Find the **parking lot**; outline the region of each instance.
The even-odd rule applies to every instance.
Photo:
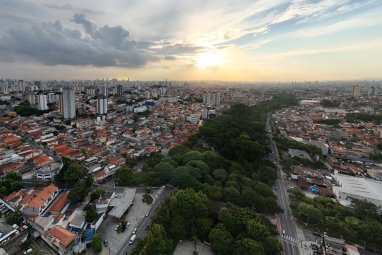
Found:
[[[125,216],[125,221],[130,222],[130,226],[123,232],[118,233],[115,229],[119,222],[119,219],[108,216],[101,225],[97,231],[103,238],[103,239],[107,239],[109,243],[107,247],[103,243],[103,251],[99,254],[107,255],[111,254],[112,255],[117,254],[120,249],[124,243],[128,242],[132,234],[134,228],[138,226],[139,222],[144,218],[146,213],[150,210],[151,206],[146,204],[147,203],[142,202],[143,194],[145,194],[141,192],[135,194],[133,202],[134,204],[128,209],[128,213]]]

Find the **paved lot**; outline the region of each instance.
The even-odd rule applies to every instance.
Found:
[[[195,247],[193,242],[191,241],[183,241],[182,243],[178,243],[178,244],[174,252],[174,255],[192,255]],[[213,253],[210,248],[210,247],[204,244],[200,243],[199,242],[196,246],[196,251],[197,251],[199,255],[213,255]]]
[[[129,228],[125,230],[125,232],[118,233],[115,229],[115,227],[119,222],[119,220],[110,216],[106,218],[97,231],[102,237],[108,239],[109,244],[107,248],[103,243],[103,251],[99,254],[106,255],[113,255],[117,254],[122,245],[127,242],[130,238],[133,230],[144,217],[151,207],[142,201],[143,193],[136,193],[133,201],[134,205],[131,206],[128,210],[127,216],[125,217],[126,221],[130,222]]]

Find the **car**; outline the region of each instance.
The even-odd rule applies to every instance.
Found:
[[[285,235],[285,230],[282,230],[282,234]]]
[[[118,223],[115,227],[115,231],[117,231],[119,227],[119,225]]]
[[[32,253],[33,249],[32,251],[32,248],[29,249],[23,252],[25,253],[22,254],[28,254]]]
[[[151,212],[147,212],[145,215],[145,217],[148,217],[150,213]]]
[[[107,247],[109,244],[107,239],[104,239],[104,245]]]
[[[314,236],[321,237],[321,234],[318,232],[314,232],[312,233]]]
[[[130,226],[130,222],[127,222],[126,224],[126,228],[128,228]]]
[[[132,231],[133,236],[137,231],[137,228],[134,228],[133,233]]]
[[[136,238],[136,236],[137,235],[133,234],[130,239],[129,241],[129,245],[133,244]]]

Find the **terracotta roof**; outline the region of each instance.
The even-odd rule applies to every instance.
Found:
[[[32,159],[35,165],[37,166],[41,166],[53,161],[53,159],[46,155],[39,155],[32,158]]]
[[[51,199],[51,194],[58,190],[58,189],[54,184],[50,184],[43,189],[31,200],[27,206],[28,207],[42,207],[46,202],[50,197]]]
[[[48,231],[48,235],[49,237],[58,239],[59,243],[64,247],[66,248],[68,246],[75,240],[76,236],[77,235],[60,226],[56,226],[54,227]]]
[[[68,200],[68,193],[70,192],[65,192],[63,193],[62,193],[52,206],[49,211],[52,212],[60,212],[64,207],[67,204]]]

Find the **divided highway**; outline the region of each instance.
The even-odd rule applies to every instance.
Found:
[[[282,232],[279,234],[296,238],[297,236],[296,226],[289,206],[288,197],[288,192],[285,186],[283,174],[281,166],[279,162],[279,155],[277,147],[273,139],[270,121],[271,117],[269,113],[266,126],[266,130],[268,134],[272,151],[269,159],[274,161],[277,167],[278,178],[275,185],[276,193],[278,197],[278,202],[280,206],[284,211],[283,213],[278,215],[280,221]],[[299,248],[295,245],[288,242],[283,241],[283,254],[288,255],[299,255]]]

